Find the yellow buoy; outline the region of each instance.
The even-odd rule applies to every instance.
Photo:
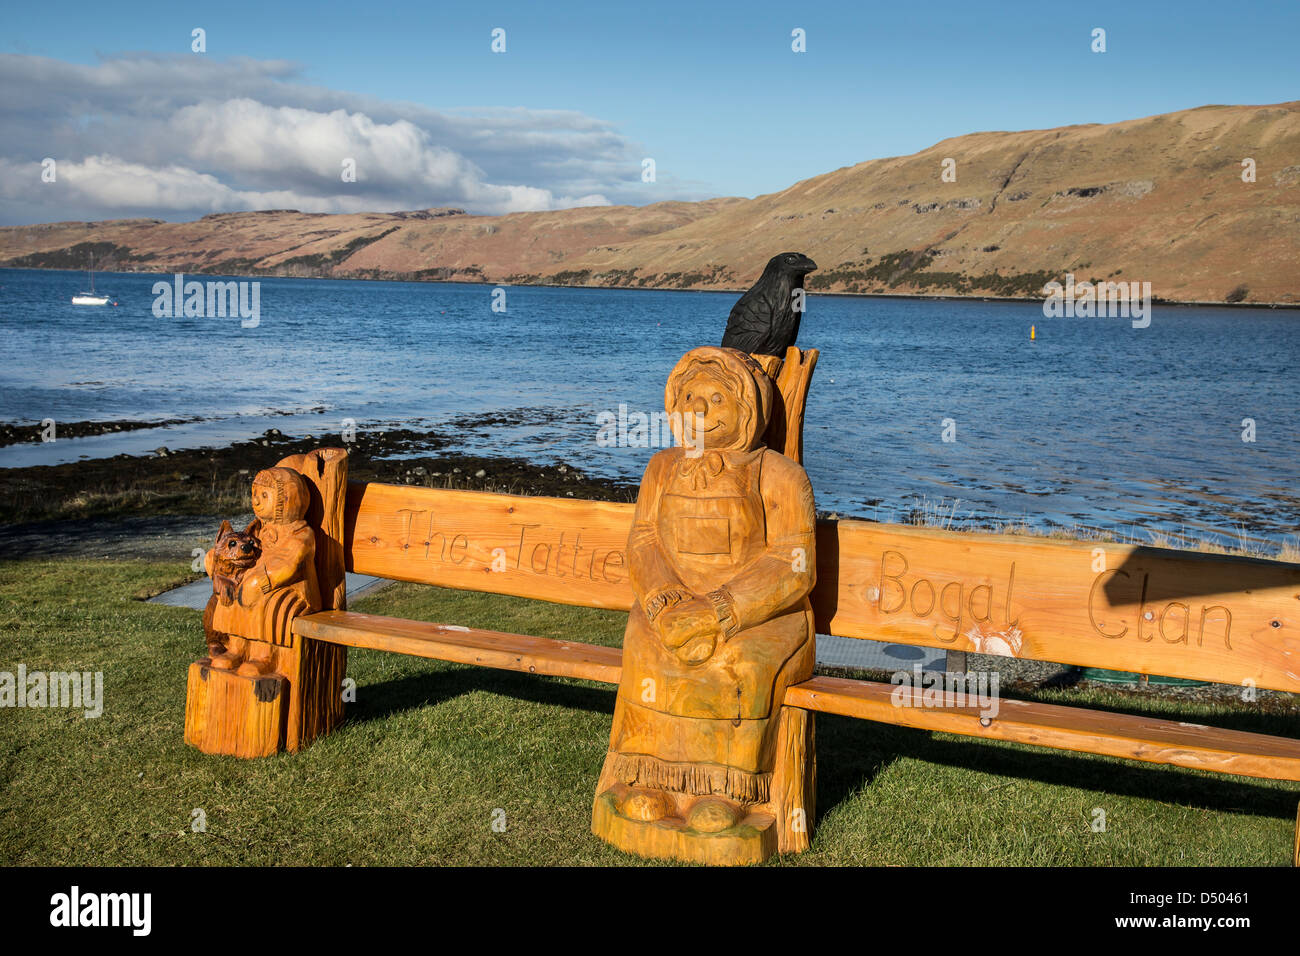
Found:
[[[1036,336],[1035,326],[1031,325],[1031,333],[1030,335],[1031,341],[1035,340]]]

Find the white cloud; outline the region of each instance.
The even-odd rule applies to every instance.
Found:
[[[229,60],[136,54],[86,66],[38,57],[0,54],[0,121],[7,133],[0,147],[0,190],[6,223],[148,215],[166,218],[257,208],[294,208],[314,212],[354,212],[460,206],[479,213],[501,213],[639,201],[640,151],[605,122],[571,111],[500,108],[441,111],[416,104],[385,101],[298,83],[296,67],[279,61]],[[58,160],[58,182],[40,184],[40,161],[47,155]],[[342,181],[343,160],[355,160],[356,182]]]
[[[295,208],[305,212],[372,212],[372,204],[362,197],[319,197],[288,190],[259,191],[232,189],[213,176],[180,165],[148,166],[105,154],[74,162],[62,162],[56,164],[57,182],[33,188],[32,165],[0,157],[0,195],[9,202],[21,203],[33,193],[45,191],[58,198],[45,206],[87,210],[107,217],[142,215],[177,210],[198,214],[252,209]],[[55,219],[82,219],[84,215],[63,216]]]

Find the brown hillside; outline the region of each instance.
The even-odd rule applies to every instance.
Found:
[[[221,214],[177,225],[147,219],[0,228],[0,265],[80,268],[91,248],[104,269],[549,283],[682,288],[742,288],[750,283],[770,255],[789,248],[804,251],[820,263],[810,287],[830,291],[1033,296],[1047,280],[1072,272],[1079,278],[1150,281],[1156,298],[1181,301],[1222,301],[1242,285],[1246,302],[1300,303],[1300,102],[1267,106],[1211,106],[1109,125],[1082,125],[1042,131],[977,133],[950,139],[911,156],[875,160],[831,172],[751,200],[719,199],[698,203],[668,202],[642,207],[596,207],[490,217],[443,209],[391,214],[317,215],[283,211]],[[1256,160],[1256,183],[1243,183],[1241,161]],[[956,182],[941,181],[942,161],[956,162]]]

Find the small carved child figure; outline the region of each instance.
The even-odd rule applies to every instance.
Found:
[[[261,547],[257,536],[261,525],[260,519],[255,518],[243,532],[236,532],[228,521],[223,521],[216,538],[215,546],[205,554],[205,566],[213,586],[213,594],[205,608],[203,622],[210,657],[225,653],[225,637],[212,627],[213,618],[217,605],[230,606],[234,601],[240,580],[245,572],[256,564],[261,555]]]
[[[695,834],[718,834],[738,826],[747,815],[770,807],[779,711],[786,686],[812,676],[815,631],[808,596],[814,583],[814,500],[809,480],[800,465],[761,444],[773,402],[772,381],[746,353],[726,348],[698,348],[686,354],[669,375],[665,401],[680,442],[683,428],[695,434],[694,447],[662,450],[651,459],[641,484],[628,551],[635,602],[629,616],[610,747],[596,801],[611,801],[621,818],[648,823],[669,819],[687,841]],[[598,835],[645,855],[666,855],[653,836],[618,838],[627,828],[610,822],[597,829]]]
[[[292,639],[290,628],[293,618],[319,609],[321,605],[314,564],[315,541],[313,529],[304,520],[310,500],[306,480],[292,468],[276,467],[258,472],[252,484],[252,508],[260,523],[261,559],[242,574],[235,592],[235,600],[228,606],[218,603],[213,615],[213,629],[228,636],[226,651],[211,658],[214,669],[236,669],[241,676],[263,676],[272,670],[273,645],[287,645]]]

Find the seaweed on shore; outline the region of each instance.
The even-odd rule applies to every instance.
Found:
[[[288,455],[331,446],[348,447],[350,480],[615,501],[633,501],[636,485],[592,476],[564,462],[544,466],[519,459],[465,455],[452,449],[450,440],[435,432],[394,428],[359,430],[348,443],[337,433],[291,437],[271,428],[260,438],[223,447],[174,450],[158,448],[152,456],[121,455],[61,464],[0,469],[0,524],[109,515],[241,513],[247,509],[252,476]],[[79,423],[89,427],[114,423]]]

